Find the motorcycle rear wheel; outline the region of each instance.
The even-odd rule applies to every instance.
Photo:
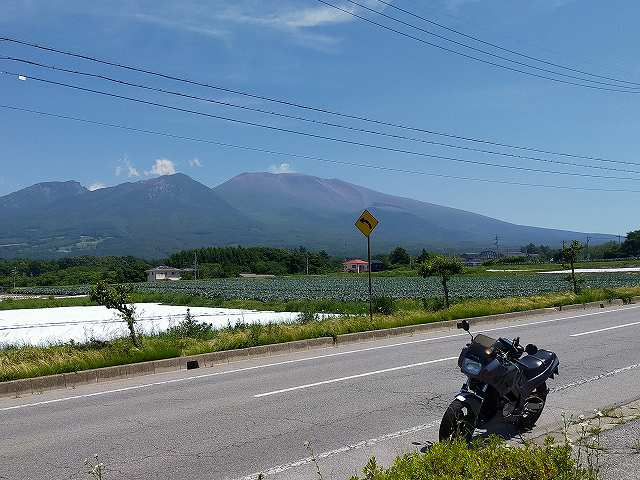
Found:
[[[546,404],[546,399],[549,392],[545,382],[534,389],[534,390],[528,398],[527,401],[533,397],[539,404],[541,400],[540,408],[534,412],[526,414],[519,419],[518,426],[523,430],[528,430],[534,427],[534,426],[540,417]]]
[[[451,403],[447,409],[440,424],[439,437],[439,441],[450,441],[461,438],[470,443],[474,432],[476,424],[476,416],[472,409],[467,405],[459,400],[455,399]]]

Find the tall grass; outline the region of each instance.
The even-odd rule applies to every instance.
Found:
[[[415,453],[406,454],[396,458],[389,468],[381,468],[372,457],[363,470],[362,477],[354,477],[350,480],[370,480],[449,479],[482,480],[488,479],[499,480],[527,479],[536,480],[595,480],[599,478],[598,469],[588,465],[582,466],[572,457],[572,448],[568,443],[557,445],[547,442],[542,446],[527,444],[523,447],[518,448],[507,445],[504,441],[496,437],[490,437],[486,442],[469,445],[463,441],[436,443],[425,454]]]
[[[391,315],[375,314],[372,321],[363,313],[367,312],[368,305],[340,305],[328,301],[295,304],[296,310],[306,312],[313,308],[330,310],[332,306],[342,307],[348,312],[341,316],[315,320],[318,316],[306,315],[297,322],[280,324],[242,324],[219,329],[172,329],[164,333],[141,337],[142,345],[138,349],[125,339],[117,339],[107,342],[91,341],[83,344],[73,343],[57,344],[39,347],[29,346],[10,346],[0,349],[0,381],[79,371],[87,369],[248,347],[321,337],[336,337],[343,334],[475,317],[496,314],[595,301],[604,301],[616,298],[630,298],[635,295],[640,295],[640,288],[625,288],[621,289],[584,290],[581,294],[560,293],[528,297],[462,301],[453,305],[448,309],[433,311],[424,310],[422,300],[401,300],[396,303],[397,311]],[[189,304],[201,304],[201,299],[192,299]]]

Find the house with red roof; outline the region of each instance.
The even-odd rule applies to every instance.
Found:
[[[343,271],[347,272],[360,273],[369,271],[369,266],[368,262],[360,259],[353,259],[351,260],[347,260],[343,262]]]

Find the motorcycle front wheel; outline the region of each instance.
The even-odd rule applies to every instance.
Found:
[[[439,441],[449,441],[461,438],[470,443],[476,424],[476,416],[470,407],[459,400],[455,399],[451,403],[447,409],[440,424],[439,437]]]

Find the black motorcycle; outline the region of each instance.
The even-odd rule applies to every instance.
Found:
[[[463,348],[458,360],[458,364],[461,370],[468,378],[461,390],[449,406],[442,419],[439,432],[440,441],[449,440],[460,437],[470,441],[476,428],[480,428],[499,414],[506,420],[512,422],[520,429],[529,429],[533,427],[543,411],[548,393],[546,381],[558,374],[559,361],[555,353],[538,348],[530,343],[524,348],[520,345],[519,337],[512,340],[501,338],[497,340],[481,334],[473,336],[469,331],[469,323],[465,320],[456,325],[471,335],[471,342]]]

